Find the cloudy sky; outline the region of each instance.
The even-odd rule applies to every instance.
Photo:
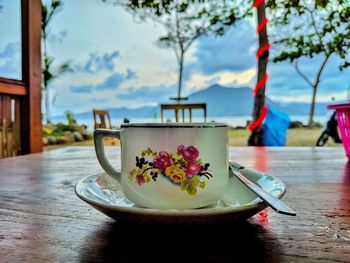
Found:
[[[66,110],[77,112],[89,110],[94,107],[101,108],[125,106],[131,108],[156,104],[167,101],[169,97],[176,96],[177,66],[174,54],[171,50],[161,49],[156,45],[157,38],[163,33],[163,28],[153,22],[139,22],[122,8],[103,3],[99,0],[64,0],[64,7],[57,15],[51,25],[51,34],[48,45],[49,53],[55,57],[55,65],[68,61],[75,71],[63,76],[51,85],[52,115],[60,115]],[[198,39],[186,55],[185,74],[185,87],[183,96],[217,83],[229,87],[253,86],[256,81],[256,63],[255,52],[257,45],[253,19],[238,24],[220,38],[209,36]],[[0,75],[13,78],[20,78],[20,28],[18,20],[18,0],[0,0],[3,9],[0,13]],[[289,63],[269,64],[270,78],[267,89],[267,95],[276,101],[310,101],[311,91]],[[341,100],[346,99],[345,90],[350,84],[349,71],[338,72],[338,60],[334,56],[327,65],[318,94],[318,101],[330,101],[331,97]],[[318,58],[301,61],[300,66],[306,74],[313,76],[319,62]]]

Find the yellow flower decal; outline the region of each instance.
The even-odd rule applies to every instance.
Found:
[[[178,183],[182,182],[186,179],[186,175],[184,171],[180,168],[175,165],[174,165],[167,167],[165,171],[165,175],[169,177],[170,177],[173,182]]]
[[[198,186],[202,189],[204,189],[206,184],[205,181],[201,181],[198,177],[199,176],[194,176],[194,177],[181,183],[181,190],[183,191],[187,191],[188,194],[192,195],[196,195]]]
[[[140,174],[140,169],[136,168],[134,168],[131,172],[130,170],[129,176],[132,177],[138,174],[139,172]]]
[[[154,152],[149,146],[147,149],[141,152],[141,156],[144,157],[148,155],[155,156],[157,153],[158,152]]]

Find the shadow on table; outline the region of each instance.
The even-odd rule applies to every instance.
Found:
[[[248,222],[242,222],[223,225],[213,225],[191,226],[171,225],[129,224],[113,222],[114,223],[106,223],[97,231],[87,238],[81,256],[81,262],[133,262],[137,261],[148,262],[246,262],[279,262],[278,257],[281,254],[279,242],[261,225]]]

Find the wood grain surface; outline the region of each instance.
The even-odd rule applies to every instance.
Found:
[[[79,199],[74,192],[74,187],[78,180],[84,176],[101,171],[92,147],[69,147],[42,153],[0,160],[0,262],[133,262],[138,261],[191,262],[350,262],[350,167],[342,148],[230,148],[230,158],[248,167],[265,171],[282,179],[287,186],[287,193],[283,199],[297,211],[297,217],[290,217],[277,214],[270,209],[266,210],[267,218],[257,215],[245,222],[234,222],[223,225],[212,224],[206,225],[153,225],[118,223],[102,214]],[[109,154],[119,167],[119,147],[108,148]]]

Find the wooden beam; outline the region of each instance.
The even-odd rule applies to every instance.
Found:
[[[21,113],[22,120],[21,124],[22,136],[22,147],[23,153],[33,153],[42,151],[42,125],[41,102],[41,0],[22,0],[22,68],[23,80],[26,84],[27,88],[27,96],[22,100]]]
[[[5,79],[0,77],[0,94],[11,95],[27,95],[26,84],[22,81],[15,80],[9,79]]]

